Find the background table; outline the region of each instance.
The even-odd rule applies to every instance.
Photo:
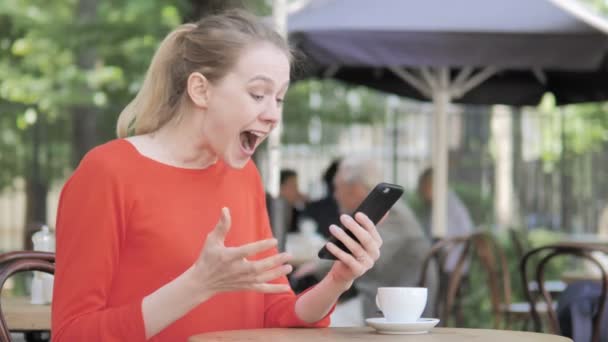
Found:
[[[461,342],[480,341],[503,342],[567,342],[572,340],[561,336],[526,332],[497,330],[448,328],[433,328],[430,333],[415,335],[385,335],[376,333],[372,328],[339,328],[317,329],[265,329],[228,331],[209,333],[193,336],[189,340],[189,342],[221,341],[225,342],[236,341],[258,341],[262,342],[273,341],[282,341],[305,342],[316,341],[405,341],[436,342]]]
[[[51,305],[34,305],[29,303],[29,298],[25,297],[1,297],[2,309],[8,328],[12,331],[28,331],[51,330]]]
[[[594,281],[601,282],[601,274],[592,273],[587,271],[578,270],[580,271],[567,271],[562,274],[562,281],[567,284],[570,284],[579,281]]]

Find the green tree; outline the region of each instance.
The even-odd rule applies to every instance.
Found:
[[[608,14],[608,2],[604,0],[577,0],[580,2],[587,5],[591,8],[604,15]]]
[[[25,178],[27,193],[26,222],[46,222],[46,200],[48,189],[54,180],[63,180],[91,147],[114,137],[114,127],[118,114],[134,96],[139,87],[151,58],[161,39],[172,29],[184,21],[195,20],[204,15],[230,7],[248,7],[260,14],[269,14],[268,2],[261,0],[250,1],[222,0],[141,0],[137,1],[117,0],[58,0],[41,2],[36,0],[3,0],[0,5],[0,87],[0,190],[12,184],[16,178]]]
[[[283,114],[283,119],[286,129],[286,134],[283,140],[287,143],[308,143],[308,130],[301,127],[307,127],[314,118],[320,119],[322,123],[349,125],[347,124],[380,122],[385,119],[386,103],[386,94],[359,86],[352,86],[338,81],[328,80],[302,80],[292,84],[287,94]],[[323,135],[323,143],[333,143],[332,138],[337,138]]]
[[[62,179],[92,146],[113,136],[113,125],[120,110],[135,93],[151,56],[159,41],[168,31],[183,21],[179,10],[188,6],[186,2],[142,1],[59,0],[50,2],[30,0],[5,0],[0,6],[0,29],[5,33],[0,41],[0,128],[2,133],[0,163],[0,187],[10,185],[17,176],[26,179],[27,202],[26,222],[46,222],[46,195],[52,180]]]

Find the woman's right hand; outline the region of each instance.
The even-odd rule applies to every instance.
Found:
[[[203,288],[205,293],[216,294],[220,292],[250,290],[268,293],[275,293],[289,291],[291,287],[287,284],[276,284],[268,282],[292,272],[292,266],[284,264],[290,259],[289,253],[281,253],[260,260],[250,261],[246,258],[276,246],[278,241],[274,239],[262,240],[236,247],[225,247],[224,242],[231,225],[230,213],[228,208],[222,208],[222,215],[214,230],[209,233],[202,251],[193,268],[195,279]]]

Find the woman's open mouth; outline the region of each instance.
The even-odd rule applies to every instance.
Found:
[[[241,147],[246,154],[252,155],[255,151],[255,150],[259,143],[263,140],[267,133],[252,130],[248,130],[240,133],[240,139]]]

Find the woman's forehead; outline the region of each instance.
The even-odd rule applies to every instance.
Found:
[[[245,48],[239,56],[235,65],[232,71],[239,77],[249,81],[257,81],[269,83],[275,86],[282,87],[289,82],[290,70],[290,65],[287,55],[280,49],[269,43],[257,44]]]

